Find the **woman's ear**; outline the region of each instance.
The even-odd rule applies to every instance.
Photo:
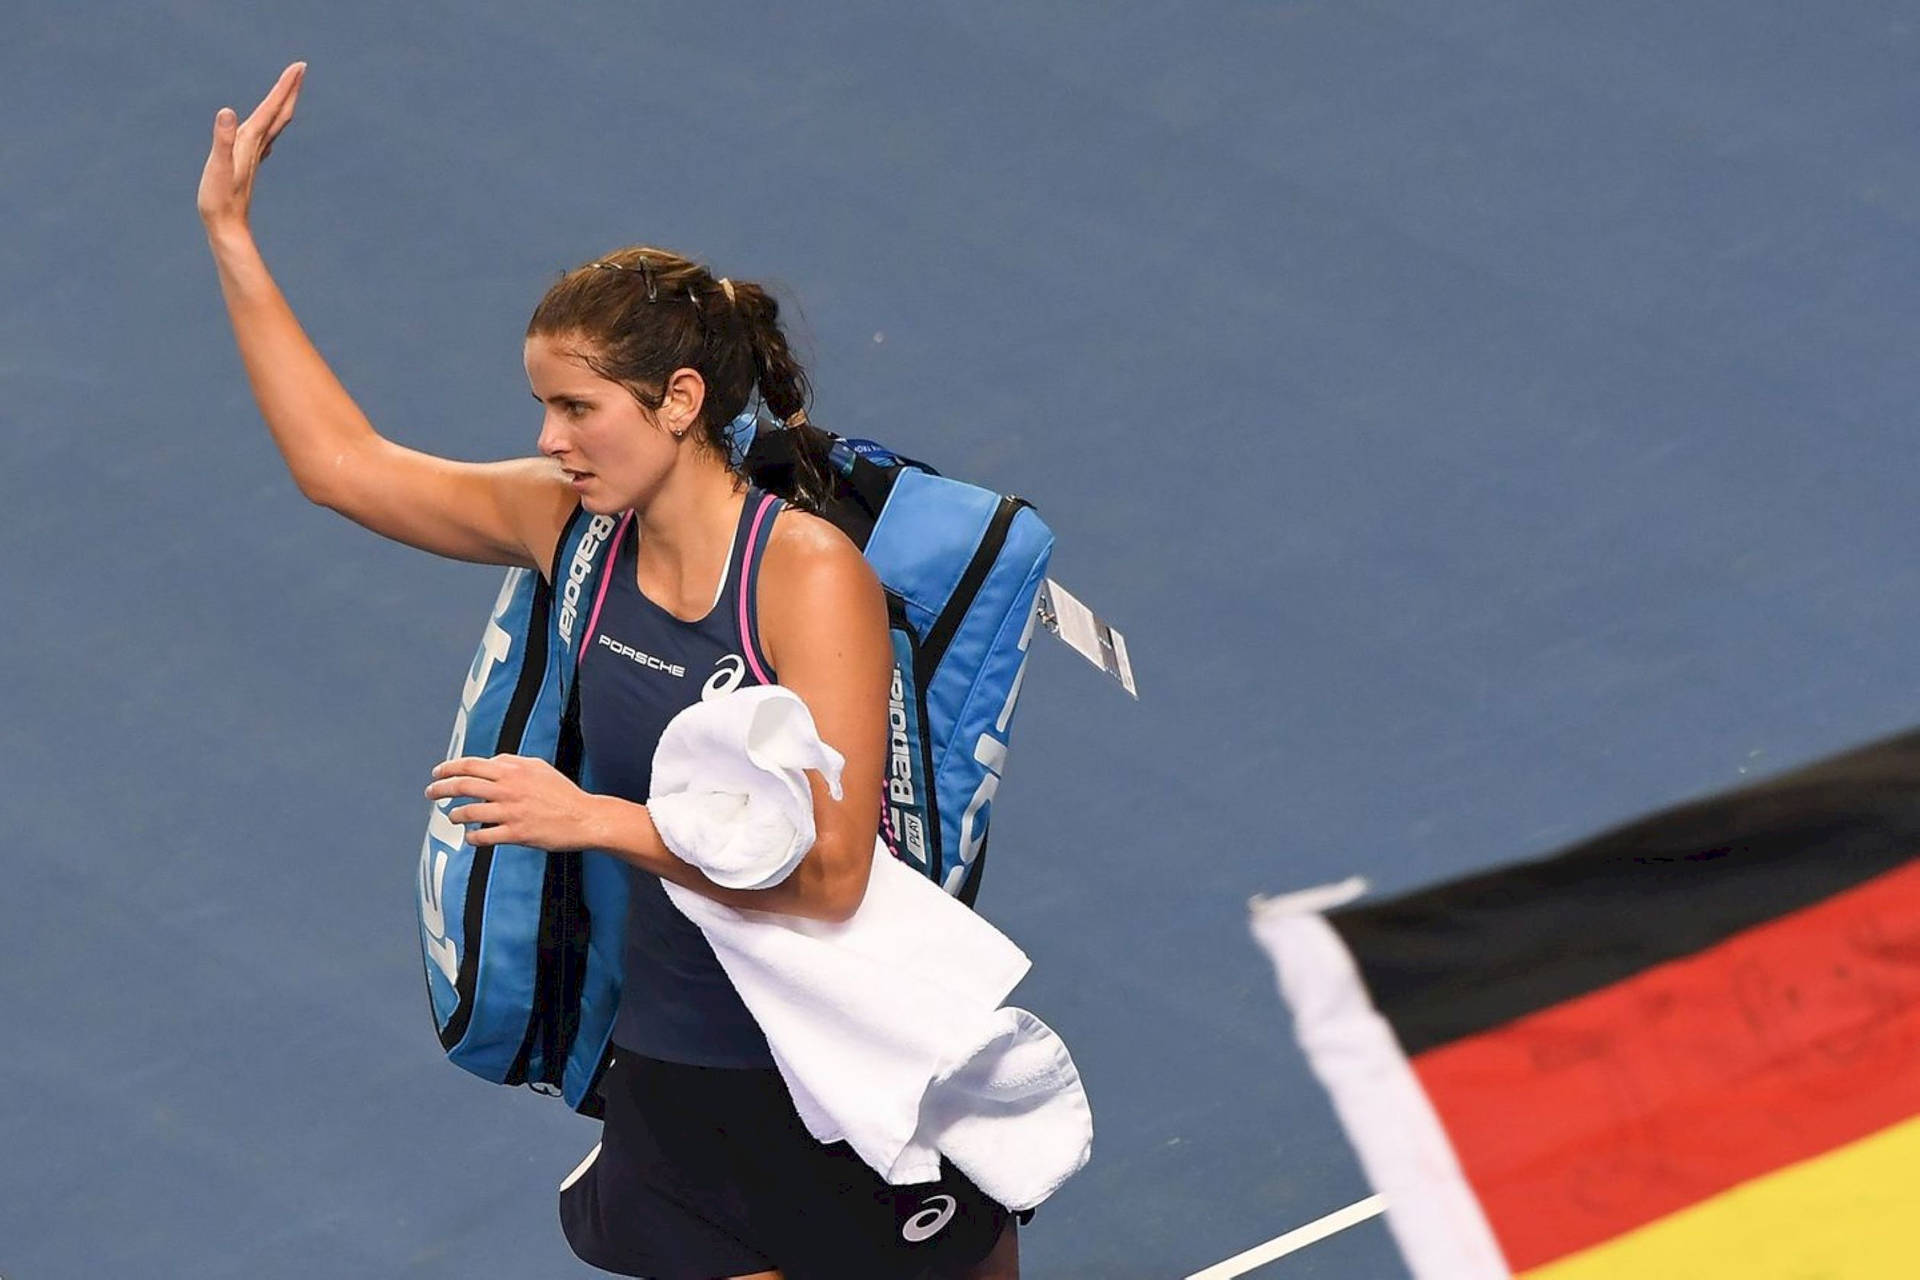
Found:
[[[657,414],[659,422],[676,438],[682,438],[697,425],[704,402],[705,384],[701,375],[693,369],[684,367],[676,370],[666,378],[662,391],[662,402]]]

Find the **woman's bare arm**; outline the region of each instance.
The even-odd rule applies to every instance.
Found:
[[[293,64],[244,123],[224,108],[215,119],[212,145],[199,190],[199,206],[237,342],[258,406],[302,494],[387,537],[448,557],[478,562],[545,567],[575,499],[552,463],[536,458],[481,464],[452,461],[406,448],[379,435],[311,343],[268,270],[249,229],[248,212],[257,168],[292,117],[306,67]]]

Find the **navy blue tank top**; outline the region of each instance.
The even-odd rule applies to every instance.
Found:
[[[749,487],[722,583],[711,611],[697,621],[683,621],[647,599],[637,588],[638,522],[629,516],[617,526],[606,585],[587,627],[579,668],[581,734],[597,790],[642,804],[648,799],[654,746],[670,719],[699,700],[775,679],[760,649],[752,604],[760,563],[780,500]],[[713,1067],[774,1067],[766,1039],[732,985],[700,929],[675,908],[656,876],[629,864],[630,904],[624,947],[624,982],[612,1038],[629,1050],[667,1061]]]

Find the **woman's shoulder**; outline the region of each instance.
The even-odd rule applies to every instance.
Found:
[[[781,511],[770,530],[756,593],[762,628],[775,634],[794,624],[810,627],[822,619],[841,619],[858,626],[876,608],[884,626],[885,607],[882,586],[872,566],[847,535],[826,519],[790,506]]]
[[[769,531],[763,571],[784,576],[864,570],[870,577],[872,570],[864,556],[845,533],[822,517],[788,504],[776,516]]]

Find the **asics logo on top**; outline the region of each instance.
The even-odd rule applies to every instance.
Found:
[[[596,638],[595,643],[641,666],[668,674],[676,678],[684,677],[687,669],[681,664],[671,663],[618,641],[603,631]]]
[[[957,1203],[954,1197],[947,1195],[937,1195],[923,1202],[924,1207],[903,1224],[901,1234],[903,1239],[910,1243],[920,1243],[934,1236],[948,1224],[957,1210]]]
[[[703,685],[701,696],[703,701],[712,700],[734,691],[744,679],[745,665],[742,656],[730,654],[716,661],[716,670]]]

